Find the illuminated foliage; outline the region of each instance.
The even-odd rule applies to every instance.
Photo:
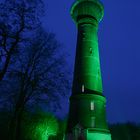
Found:
[[[50,138],[48,137],[52,135],[55,136],[56,135],[58,127],[56,120],[53,118],[48,118],[50,119],[46,118],[45,120],[37,125],[35,131],[35,135],[37,135],[37,137],[38,137],[42,140],[46,140],[46,138]]]
[[[52,137],[55,137],[57,135],[58,127],[58,123],[56,118],[50,114],[44,113],[37,113],[39,114],[35,114],[30,118],[31,119],[27,121],[27,124],[25,124],[25,128],[23,128],[25,132],[26,136],[25,135],[25,140],[49,140],[51,136]]]

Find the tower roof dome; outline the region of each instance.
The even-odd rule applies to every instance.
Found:
[[[75,1],[71,8],[71,15],[74,20],[77,21],[77,18],[80,16],[88,16],[92,17],[98,21],[98,22],[103,18],[104,12],[104,8],[102,2],[99,0],[75,0]]]

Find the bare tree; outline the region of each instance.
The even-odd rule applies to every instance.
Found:
[[[13,86],[16,88],[14,89],[18,89],[11,94],[11,99],[13,99],[14,106],[14,113],[12,122],[12,126],[16,126],[15,131],[17,135],[20,135],[20,129],[22,114],[24,109],[28,107],[28,105],[43,104],[53,103],[56,107],[59,105],[59,99],[60,97],[68,95],[69,84],[68,75],[68,71],[65,66],[64,68],[65,61],[64,57],[60,52],[61,45],[56,41],[53,34],[49,33],[44,33],[44,35],[42,30],[39,32],[38,30],[38,35],[33,39],[34,41],[32,45],[27,47],[23,50],[22,48],[19,52],[19,55],[17,55],[13,58],[15,63],[10,67],[12,68],[9,67],[11,71],[8,75],[11,79],[11,81],[16,78],[18,84]],[[19,136],[17,136],[17,139],[19,139]],[[13,127],[12,130],[14,130]],[[13,131],[12,134],[14,134]],[[17,88],[15,87],[18,86]]]
[[[42,28],[41,23],[39,19],[40,14],[43,10],[41,0],[37,0],[31,1],[26,0],[16,1],[6,0],[0,4],[0,67],[0,92],[4,97],[0,101],[1,103],[4,102],[11,108],[12,118],[9,127],[9,138],[13,140],[19,140],[20,138],[21,123],[23,112],[26,109],[37,104],[47,104],[52,103],[55,108],[59,106],[59,99],[63,96],[68,95],[69,83],[68,77],[69,75],[68,70],[64,67],[65,61],[65,56],[62,52],[62,47],[55,38],[54,34],[46,32]]]
[[[41,0],[36,0],[32,1],[24,0],[17,1],[11,0],[4,0],[4,1],[0,3],[0,81],[3,79],[6,73],[11,62],[11,59],[15,50],[23,44],[29,42],[31,37],[30,38],[31,33],[33,35],[36,29],[40,26],[40,22],[39,17],[41,15],[43,8],[41,8]]]

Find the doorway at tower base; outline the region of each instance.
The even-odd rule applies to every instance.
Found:
[[[75,132],[70,134],[65,135],[65,136],[64,140],[111,140],[111,135],[109,131],[107,130],[100,129],[94,128],[89,128],[85,129],[81,132],[83,133],[78,133],[78,130],[75,134]]]

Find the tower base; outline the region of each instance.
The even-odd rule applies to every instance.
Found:
[[[67,134],[64,139],[65,140],[111,140],[111,135],[109,131],[107,130],[100,129],[94,128],[88,128],[84,130],[83,130],[81,134],[80,132],[80,136],[78,132],[79,131],[74,132],[70,134]]]
[[[70,103],[70,111],[68,120],[68,124],[66,132],[65,140],[111,140],[111,135],[107,125],[105,112],[105,108],[106,100],[104,96],[96,94],[89,94],[86,93],[82,94],[71,96]]]

